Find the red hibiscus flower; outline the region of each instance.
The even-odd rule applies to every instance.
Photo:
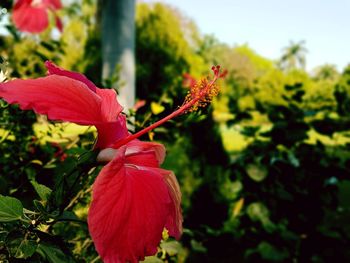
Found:
[[[31,109],[37,113],[47,115],[49,119],[73,122],[82,125],[95,125],[98,131],[98,138],[95,148],[100,150],[98,161],[107,163],[94,182],[92,201],[88,216],[89,231],[94,241],[96,249],[105,262],[136,262],[156,253],[164,227],[168,230],[170,235],[179,238],[182,232],[181,194],[175,175],[170,171],[159,168],[165,157],[165,149],[163,145],[156,143],[139,141],[137,138],[172,118],[186,111],[191,111],[208,103],[218,92],[215,82],[220,76],[219,66],[213,68],[214,77],[211,81],[204,79],[192,88],[181,107],[168,116],[139,132],[135,134],[129,134],[126,125],[126,117],[121,113],[122,108],[117,101],[115,90],[98,88],[82,74],[64,70],[49,62],[45,62],[48,69],[48,76],[42,78],[23,80],[15,80],[0,84],[0,97],[12,104],[19,104],[22,110]]]
[[[50,10],[54,15],[55,19],[57,28],[62,32],[62,23],[56,14],[56,11],[62,8],[60,0],[17,0],[14,5],[12,19],[15,25],[20,31],[32,33],[39,33],[43,31],[47,28],[49,24],[49,20],[48,13]]]

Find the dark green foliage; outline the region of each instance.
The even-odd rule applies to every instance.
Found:
[[[327,134],[331,136],[334,132],[345,130],[343,118],[332,120],[332,126],[327,119],[306,121],[307,114],[299,104],[299,96],[293,96],[303,88],[299,85],[284,87],[289,95],[288,104],[265,106],[263,112],[267,114],[272,125],[271,130],[260,135],[263,137],[256,137],[257,129],[251,129],[246,135],[255,139],[244,151],[237,153],[231,161],[218,162],[220,167],[213,166],[212,162],[208,161],[201,173],[204,179],[200,188],[192,195],[190,212],[186,213],[185,224],[191,231],[189,235],[185,233],[184,244],[192,249],[189,258],[190,262],[329,262],[336,258],[342,262],[348,262],[350,258],[347,248],[350,242],[349,223],[343,221],[349,214],[349,203],[343,195],[349,190],[349,172],[350,154],[345,154],[347,145],[328,146],[319,141],[315,144],[306,143],[308,129],[313,127],[323,133],[325,127],[329,127]],[[227,174],[232,188],[234,183],[241,182],[243,190],[232,200],[220,190],[226,187],[227,181],[219,180]],[[239,213],[234,215],[234,208],[242,197],[245,202]],[[193,245],[193,240],[202,244],[203,250],[197,251]],[[213,152],[209,147],[207,152],[200,144],[198,146],[204,154]]]
[[[0,178],[1,182],[0,193],[0,259],[5,262],[76,262],[80,260],[87,262],[96,257],[92,244],[92,241],[76,255],[72,253],[74,245],[68,243],[67,229],[81,229],[77,231],[71,231],[71,238],[82,244],[86,241],[88,233],[84,215],[77,216],[76,213],[83,204],[87,204],[90,198],[87,194],[96,175],[91,168],[95,166],[96,152],[89,152],[81,147],[82,139],[75,149],[61,149],[66,146],[49,143],[42,144],[32,129],[32,125],[36,120],[35,114],[30,111],[20,111],[17,106],[11,106],[1,101],[1,128],[6,130],[1,137],[0,152],[4,154],[0,160]],[[66,222],[63,228],[61,222]],[[87,255],[86,250],[90,250]]]

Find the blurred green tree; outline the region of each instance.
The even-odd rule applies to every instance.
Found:
[[[281,68],[285,70],[289,70],[298,68],[305,69],[306,63],[305,55],[307,51],[305,47],[305,41],[300,41],[296,43],[292,41],[291,41],[289,45],[290,46],[285,47],[282,55],[279,62]]]

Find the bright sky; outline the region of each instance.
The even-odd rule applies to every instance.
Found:
[[[202,33],[215,35],[221,41],[233,45],[246,43],[262,56],[272,59],[276,59],[280,57],[283,49],[292,41],[297,42],[305,39],[308,52],[306,58],[308,71],[325,63],[336,65],[340,71],[350,62],[350,0],[238,0],[159,0],[157,1],[168,3],[178,8],[187,16],[194,20]],[[145,2],[152,2],[152,0],[145,0]]]

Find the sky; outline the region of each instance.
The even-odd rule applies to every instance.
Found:
[[[219,40],[232,46],[246,44],[259,54],[270,59],[277,59],[281,56],[283,49],[293,42],[305,41],[305,46],[308,51],[306,55],[307,68],[308,72],[320,65],[333,64],[337,66],[338,70],[343,70],[346,65],[350,63],[350,0],[234,0],[157,0],[178,8],[181,12],[195,21],[201,33],[215,35]],[[155,2],[152,0],[145,0],[142,2]]]

